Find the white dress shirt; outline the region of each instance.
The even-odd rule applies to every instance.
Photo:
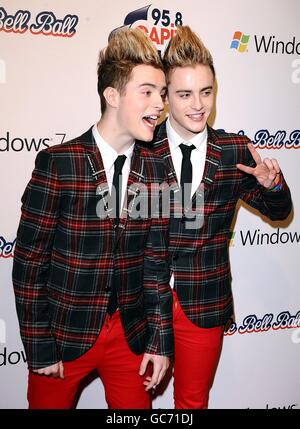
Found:
[[[207,127],[201,132],[188,141],[184,141],[174,129],[171,124],[168,117],[166,124],[166,128],[169,144],[172,160],[177,178],[177,181],[180,186],[181,167],[182,161],[182,152],[179,146],[182,143],[186,144],[189,146],[194,144],[195,148],[191,153],[191,161],[193,170],[193,174],[191,191],[191,195],[193,195],[199,186],[202,180],[205,164],[206,155],[207,149]],[[172,273],[170,281],[170,286],[174,288],[174,276]]]
[[[186,144],[189,146],[194,144],[195,148],[191,153],[191,161],[193,169],[193,175],[191,191],[192,195],[194,194],[201,182],[203,175],[205,163],[207,147],[207,127],[201,132],[188,141],[184,141],[174,129],[171,124],[168,117],[166,124],[166,128],[170,149],[172,160],[174,166],[178,184],[180,185],[181,168],[182,160],[182,152],[179,146],[182,143]]]
[[[114,171],[114,163],[119,155],[125,155],[126,159],[124,165],[122,169],[122,184],[121,203],[121,207],[123,207],[124,200],[126,192],[129,175],[130,172],[131,160],[134,147],[134,143],[122,154],[117,153],[102,137],[99,133],[97,126],[97,124],[95,124],[92,130],[93,135],[100,152],[102,158],[106,176],[107,181],[110,193],[112,192],[112,186]]]

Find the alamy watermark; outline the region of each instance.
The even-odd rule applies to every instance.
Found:
[[[299,84],[300,82],[300,58],[299,58],[292,60],[292,68],[295,69],[292,73],[291,75],[291,79],[294,84]]]
[[[291,336],[292,342],[295,344],[299,344],[300,342],[300,328],[298,328],[294,330]]]
[[[5,320],[1,319],[0,320],[0,344],[5,344],[6,342],[6,324]]]
[[[203,226],[204,216],[204,183],[199,186],[192,198],[190,198],[191,184],[184,184],[183,194],[181,188],[176,185],[171,186],[165,183],[159,184],[153,183],[149,186],[139,182],[129,185],[127,195],[123,207],[124,207],[120,217],[128,216],[132,219],[163,218],[171,218],[184,219],[186,229],[198,229]],[[97,215],[100,219],[104,219],[108,217],[115,218],[116,214],[115,209],[116,191],[113,185],[110,193],[107,186],[105,187],[97,186],[96,195],[100,197],[96,207],[96,211]]]
[[[0,59],[0,84],[5,84],[6,82],[6,64],[4,60],[2,59]]]

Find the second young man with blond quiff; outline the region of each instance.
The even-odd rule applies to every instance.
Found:
[[[168,90],[169,118],[158,127],[154,141],[154,152],[164,158],[169,170],[169,180],[173,188],[185,193],[182,219],[172,215],[170,223],[169,245],[171,276],[171,285],[173,289],[173,323],[175,343],[174,362],[174,392],[175,408],[207,408],[210,390],[220,355],[224,326],[233,314],[233,304],[230,268],[227,241],[237,202],[241,199],[274,221],[286,218],[291,210],[291,199],[289,190],[276,160],[266,159],[262,160],[247,137],[215,130],[206,124],[214,105],[215,71],[211,55],[196,34],[188,27],[179,27],[176,34],[170,41],[163,58]],[[202,194],[203,206],[200,210],[203,216],[201,226],[191,226],[190,210]]]

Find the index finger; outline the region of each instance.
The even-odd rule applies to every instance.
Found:
[[[260,156],[252,143],[248,143],[247,146],[253,158],[257,165],[261,163],[262,161]]]
[[[161,370],[159,367],[154,367],[152,377],[151,375],[151,380],[146,389],[145,390],[147,391],[151,389],[158,384],[159,377]]]

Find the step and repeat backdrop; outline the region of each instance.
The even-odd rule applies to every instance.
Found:
[[[298,0],[255,0],[243,2],[236,0],[218,0],[162,1],[126,0],[110,2],[99,0],[46,1],[40,0],[0,0],[0,277],[0,408],[26,408],[27,365],[18,327],[11,278],[15,240],[20,214],[20,198],[31,175],[37,152],[55,144],[59,144],[80,134],[100,118],[100,110],[97,89],[96,70],[98,51],[106,45],[110,32],[123,25],[143,28],[162,52],[179,25],[188,24],[198,33],[213,55],[217,76],[216,108],[209,123],[215,127],[249,135],[262,157],[277,158],[293,194],[294,211],[285,222],[271,222],[240,204],[229,239],[236,321],[227,327],[222,354],[210,397],[210,408],[300,408],[300,270],[299,255],[300,231],[299,220],[300,198],[299,188],[300,132],[300,4]],[[101,380],[95,378],[83,388],[77,408],[107,408]],[[153,408],[173,408],[172,380],[153,402]]]

